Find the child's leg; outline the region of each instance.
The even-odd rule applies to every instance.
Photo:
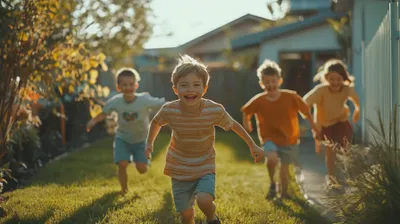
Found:
[[[334,149],[333,146],[331,146],[327,145],[326,148],[325,158],[326,166],[328,171],[328,175],[331,176],[335,176],[335,162],[336,154]]]
[[[277,152],[277,147],[273,142],[269,141],[267,141],[263,146],[265,154],[266,160],[266,164],[270,179],[271,183],[275,183],[274,182],[275,169],[279,161],[278,155]]]
[[[280,172],[281,190],[282,191],[281,194],[283,195],[287,195],[288,190],[289,178],[289,164],[286,164],[282,163],[281,165]]]
[[[116,137],[114,144],[114,161],[118,166],[118,173],[119,181],[121,186],[122,194],[125,194],[128,190],[127,184],[128,180],[127,173],[127,167],[129,163],[131,155],[129,151],[129,144],[124,141],[124,140],[117,138]]]
[[[195,197],[195,188],[197,181],[182,181],[174,179],[172,179],[172,189],[174,202],[176,209],[180,214],[182,222],[185,224],[194,224],[194,208],[193,208]]]
[[[275,170],[277,165],[278,165],[279,159],[278,155],[276,151],[268,150],[269,152],[266,153],[266,164],[267,168],[271,183],[274,183]]]
[[[297,160],[298,154],[298,145],[291,145],[293,146],[279,147],[278,152],[281,163],[280,172],[281,190],[281,194],[284,198],[288,196],[289,174],[289,166],[290,164],[294,164]]]
[[[180,211],[181,220],[183,224],[195,224],[194,217],[194,209],[193,207],[188,209],[187,209],[181,212]]]
[[[124,161],[119,161],[118,166],[118,174],[119,180],[121,187],[121,191],[124,195],[128,190],[127,183],[128,182],[127,171],[127,167],[129,163],[128,161],[122,160]]]
[[[135,163],[136,168],[139,173],[142,174],[146,173],[148,169],[148,166],[150,162],[146,157],[145,154],[145,144],[143,141],[142,143],[138,143],[132,144],[131,145],[130,149],[133,156],[133,160]]]
[[[218,219],[216,215],[216,206],[214,202],[215,196],[215,174],[209,174],[204,176],[199,179],[195,190],[197,203],[200,209],[204,214],[206,217],[208,222],[219,220]]]

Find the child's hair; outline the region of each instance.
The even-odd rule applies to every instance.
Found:
[[[134,69],[132,68],[127,68],[125,67],[120,69],[116,72],[117,82],[119,84],[121,76],[122,77],[133,77],[136,82],[139,82],[141,78],[140,77],[139,73]]]
[[[210,77],[209,73],[208,73],[206,65],[205,65],[199,61],[185,54],[186,55],[181,55],[178,59],[178,64],[174,69],[171,76],[171,81],[174,86],[176,86],[179,79],[189,74],[190,73],[194,73],[198,75],[202,80],[204,85],[208,85],[208,84]]]
[[[281,69],[277,63],[271,60],[267,59],[266,58],[262,64],[261,64],[257,70],[257,75],[260,81],[262,80],[262,76],[266,75],[267,76],[273,76],[275,75],[281,78]]]
[[[335,72],[341,76],[345,82],[345,84],[349,85],[354,82],[354,77],[350,75],[344,62],[338,59],[330,59],[321,66],[318,71],[314,78],[314,82],[320,81],[321,82],[327,82],[326,77],[329,72]]]

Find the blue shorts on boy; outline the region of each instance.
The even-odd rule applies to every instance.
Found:
[[[172,187],[174,202],[177,212],[181,212],[194,206],[195,196],[199,193],[208,193],[215,198],[215,184],[216,174],[208,174],[198,179],[193,181],[183,181],[175,179],[172,179]]]
[[[118,164],[121,161],[132,161],[136,163],[141,163],[150,164],[150,161],[146,158],[145,153],[145,142],[141,142],[132,144],[127,142],[120,138],[116,138],[114,142],[114,163]]]
[[[291,164],[296,162],[298,154],[299,146],[297,145],[282,146],[278,146],[271,141],[266,141],[263,146],[265,155],[266,155],[270,152],[276,152],[278,155],[280,159],[282,164]]]

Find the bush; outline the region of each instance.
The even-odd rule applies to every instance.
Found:
[[[395,109],[393,119],[390,123],[389,133],[386,132],[384,126],[380,113],[378,113],[379,121],[379,128],[369,122],[372,129],[376,132],[374,136],[374,143],[368,146],[356,145],[352,146],[348,154],[338,157],[338,164],[345,175],[347,181],[348,187],[346,194],[335,196],[331,198],[332,208],[337,214],[343,223],[361,223],[365,224],[374,223],[397,223],[400,218],[400,151],[397,142],[397,112]]]

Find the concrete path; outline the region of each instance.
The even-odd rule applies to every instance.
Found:
[[[296,179],[299,184],[302,191],[309,204],[316,208],[321,214],[332,222],[336,222],[337,220],[334,213],[329,211],[328,198],[327,200],[328,195],[325,189],[325,175],[327,174],[327,170],[325,166],[324,151],[319,154],[315,154],[315,147],[313,139],[303,139],[301,145],[300,144],[299,163],[302,169],[296,168]]]

